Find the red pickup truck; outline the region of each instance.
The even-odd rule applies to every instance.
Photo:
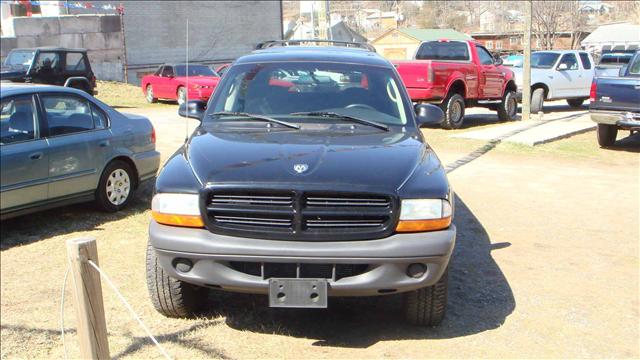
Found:
[[[413,102],[420,103],[438,103],[446,115],[441,127],[448,129],[457,129],[463,125],[465,107],[481,106],[496,110],[501,121],[514,120],[517,112],[516,85],[513,72],[502,64],[501,59],[496,59],[482,46],[474,41],[439,40],[423,42],[415,54],[415,60],[403,61],[393,61],[404,83]]]

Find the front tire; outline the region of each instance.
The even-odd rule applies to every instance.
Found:
[[[155,97],[154,96],[152,85],[147,85],[146,90],[146,101],[149,103],[156,103],[158,99]]]
[[[516,92],[509,90],[507,90],[504,95],[502,103],[498,104],[497,111],[498,117],[500,121],[511,121],[516,119],[517,113],[517,103]]]
[[[181,86],[177,90],[177,101],[179,105],[181,105],[186,102],[186,92],[185,88]]]
[[[533,90],[532,94],[531,105],[530,109],[531,113],[537,113],[541,111],[543,111],[544,99],[544,89],[542,88],[538,88]]]
[[[167,317],[178,318],[187,318],[192,317],[198,313],[204,306],[206,302],[208,293],[208,289],[183,282],[167,275],[159,264],[153,247],[148,242],[147,246],[146,267],[146,277],[147,285],[151,300],[154,307],[159,313]]]
[[[584,102],[586,100],[583,98],[575,98],[573,99],[568,99],[566,100],[569,106],[573,108],[580,108]]]
[[[115,160],[108,164],[101,176],[96,193],[96,202],[99,208],[107,212],[115,212],[121,210],[127,206],[133,196],[134,186],[134,171],[128,163],[119,160]]]
[[[448,267],[436,284],[428,287],[423,288],[410,292],[404,294],[404,308],[406,320],[410,323],[422,326],[436,326],[440,324],[444,318],[447,303],[448,285]]]
[[[614,125],[602,124],[598,124],[597,129],[597,136],[598,144],[602,147],[608,147],[614,145],[617,135],[618,128]]]
[[[458,129],[462,126],[463,122],[465,109],[465,104],[464,99],[461,94],[454,93],[447,98],[441,105],[441,107],[445,115],[444,119],[442,123],[442,128],[447,129]]]

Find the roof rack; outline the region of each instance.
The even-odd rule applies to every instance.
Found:
[[[281,46],[281,47],[292,46],[300,46],[308,44],[320,44],[325,43],[335,45],[337,46],[352,47],[364,49],[374,52],[376,52],[375,48],[371,45],[367,43],[352,42],[321,39],[293,39],[289,40],[276,40],[266,41],[258,43],[255,49],[257,50]]]

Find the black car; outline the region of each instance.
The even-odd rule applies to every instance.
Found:
[[[87,56],[87,49],[73,49],[54,47],[40,47],[38,48],[20,48],[11,50],[2,65],[0,76],[3,81],[49,84],[76,88],[92,95],[96,95],[96,80]]]
[[[444,114],[436,105],[413,105],[393,65],[368,48],[346,48],[342,46],[282,46],[277,41],[237,60],[226,73],[208,103],[192,100],[178,108],[181,115],[199,119],[201,123],[185,144],[165,164],[157,179],[153,201],[147,257],[147,280],[153,305],[161,314],[174,317],[190,316],[206,304],[205,292],[212,289],[268,295],[270,307],[326,308],[330,296],[369,296],[404,293],[406,319],[421,325],[438,325],[443,318],[447,299],[447,271],[457,232],[452,222],[454,201],[444,168],[421,134],[420,125],[441,123]]]

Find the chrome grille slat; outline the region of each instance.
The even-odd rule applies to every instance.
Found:
[[[220,205],[218,204],[234,204],[249,205],[253,204],[264,205],[290,205],[294,202],[291,196],[280,196],[258,195],[214,195],[211,200],[210,204]]]
[[[387,199],[373,198],[352,198],[346,197],[342,198],[334,197],[324,197],[310,196],[306,198],[306,204],[309,206],[361,206],[366,207],[375,206],[384,207],[389,206],[389,202]]]
[[[292,223],[292,219],[285,219],[263,218],[248,217],[226,216],[216,215],[214,217],[216,221],[224,223],[242,224],[255,225],[276,226],[280,226],[289,227]]]
[[[382,221],[368,220],[307,220],[305,224],[310,228],[317,227],[372,227],[382,226]]]

